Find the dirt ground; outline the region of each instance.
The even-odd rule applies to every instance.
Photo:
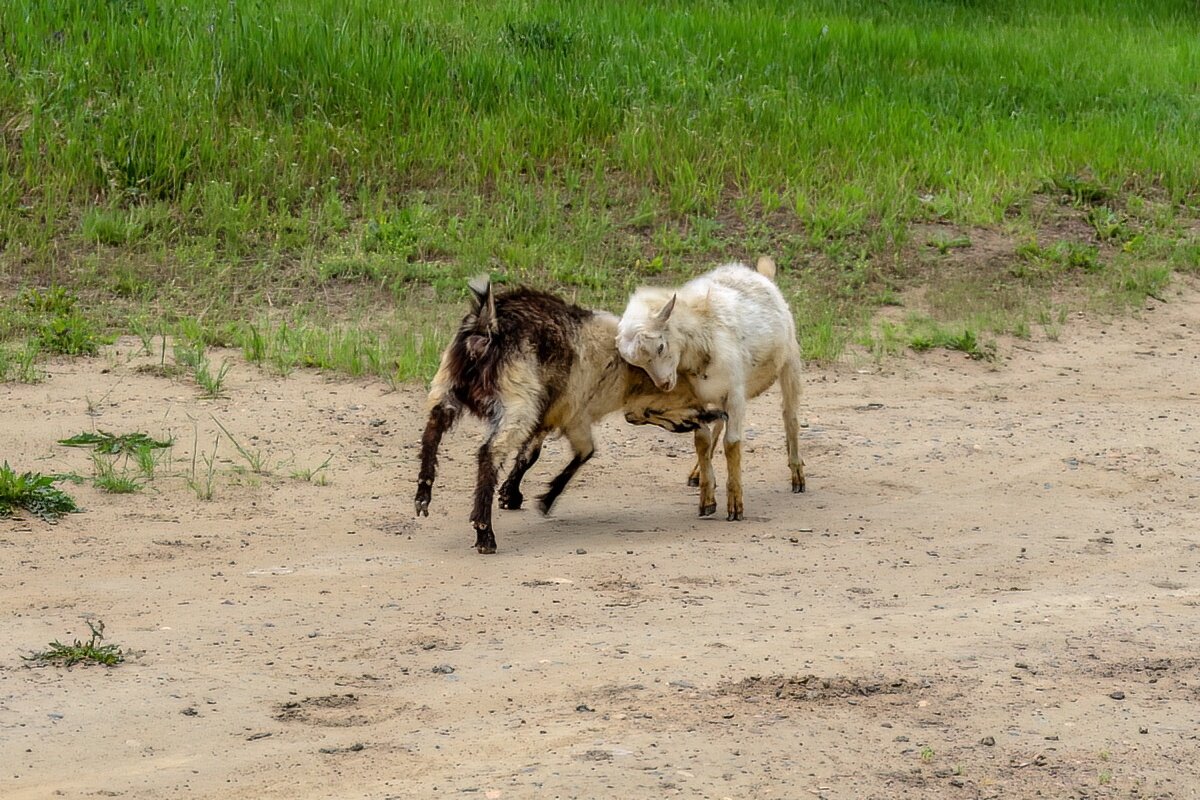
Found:
[[[125,339],[106,357],[53,364],[41,385],[0,385],[0,457],[25,470],[90,472],[89,454],[54,442],[87,429],[176,435],[171,464],[143,493],[118,497],[70,486],[87,510],[51,527],[37,520],[0,520],[0,797],[245,798],[783,798],[1200,797],[1200,292],[1193,286],[1124,320],[1072,320],[1060,341],[1006,342],[996,366],[943,351],[876,364],[865,357],[806,373],[808,494],[791,495],[776,396],[751,403],[745,522],[695,518],[696,490],[685,487],[692,440],[611,420],[600,430],[600,450],[548,519],[533,511],[497,512],[498,555],[477,556],[467,518],[479,427],[465,424],[447,439],[430,518],[414,519],[412,505],[423,392],[299,372],[283,379],[231,359],[227,399],[200,401],[191,382],[147,374]],[[85,619],[103,619],[110,639],[134,652],[116,669],[31,667],[20,656],[87,632]],[[187,485],[194,441],[211,454],[217,418],[248,450],[262,452],[270,475],[250,475],[227,437],[219,442],[214,499],[205,503]],[[555,444],[528,478],[533,489],[567,458]],[[290,477],[330,456],[327,486]]]

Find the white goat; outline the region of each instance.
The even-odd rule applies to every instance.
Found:
[[[671,391],[680,376],[689,383],[698,399],[726,411],[724,445],[728,472],[727,507],[729,521],[742,519],[741,449],[747,400],[761,394],[779,379],[793,493],[805,491],[804,465],[799,452],[798,408],[800,399],[802,365],[792,313],[774,281],[775,262],[763,256],[754,270],[743,264],[726,264],[685,284],[677,290],[640,287],[631,298],[619,324],[617,340],[619,353],[626,361],[645,370],[660,390]],[[698,463],[692,475],[700,480],[700,516],[715,514],[715,479],[711,458],[720,429],[719,422],[712,428],[703,425],[695,434]]]

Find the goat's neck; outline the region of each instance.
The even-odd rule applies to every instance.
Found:
[[[703,316],[686,309],[685,313],[679,314],[670,321],[673,330],[672,341],[680,350],[680,359],[677,370],[686,374],[698,374],[707,367],[712,349],[711,327]]]

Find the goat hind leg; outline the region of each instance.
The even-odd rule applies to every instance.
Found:
[[[422,438],[421,453],[421,463],[414,503],[417,516],[428,516],[428,510],[431,500],[432,487],[436,474],[437,454],[443,434],[453,426],[457,415],[457,408],[451,404],[444,401],[435,405],[431,408],[426,428]]]
[[[527,471],[536,463],[540,456],[542,445],[549,431],[543,429],[535,432],[523,446],[508,476],[501,486],[498,495],[500,509],[514,510],[520,509],[523,503],[524,497],[520,490],[520,484]]]
[[[784,421],[792,489],[793,493],[805,492],[806,486],[804,470],[804,462],[800,455],[799,446],[799,405],[802,391],[800,378],[801,362],[799,354],[792,354],[782,368],[780,376]]]
[[[548,515],[556,501],[578,469],[592,457],[595,451],[590,425],[580,425],[564,431],[573,449],[573,457],[563,470],[552,480],[547,490],[539,499],[538,507],[543,515]]]
[[[520,450],[521,445],[530,441],[537,427],[540,403],[539,398],[533,398],[526,402],[517,401],[507,408],[492,433],[480,449],[477,457],[478,467],[474,507],[471,518],[476,531],[476,550],[482,554],[496,553],[496,543],[492,522],[492,502],[499,470],[510,453]]]

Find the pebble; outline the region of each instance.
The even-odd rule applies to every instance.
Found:
[[[589,712],[594,712],[594,709],[585,704],[580,704],[575,707],[575,711],[580,713]]]
[[[583,548],[577,548],[575,552],[575,553],[580,555],[587,554],[587,550]]]
[[[448,664],[440,664],[432,667],[432,672],[439,674],[444,674],[448,675],[455,672],[455,668]]]
[[[676,680],[670,681],[668,685],[672,687],[692,689],[696,688],[693,682],[686,680]]]
[[[1109,697],[1115,700],[1121,700],[1125,699],[1125,692],[1118,690],[1110,693]]]
[[[980,744],[986,746],[995,746],[995,738],[991,736],[987,736],[980,739]]]

